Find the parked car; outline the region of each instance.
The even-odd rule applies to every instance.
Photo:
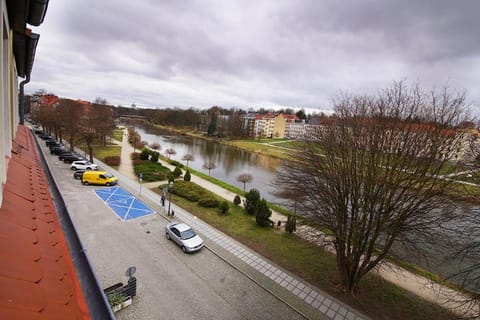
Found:
[[[87,170],[76,170],[73,174],[73,178],[77,180],[82,179],[83,175],[83,173]]]
[[[55,146],[50,148],[50,153],[56,155],[60,155],[61,153],[65,153],[69,152],[68,149],[67,149],[63,146]]]
[[[51,139],[47,139],[46,142],[46,146],[57,145],[58,145],[61,143],[54,138],[49,138]]]
[[[51,149],[55,147],[65,147],[62,143],[58,142],[51,144],[48,145],[49,149]]]
[[[41,139],[46,140],[52,138],[48,133],[45,132],[39,135],[39,136]]]
[[[58,159],[61,161],[65,160],[64,159],[64,157],[70,156],[75,154],[70,151],[65,151],[67,152],[62,152],[58,154]]]
[[[83,161],[73,161],[71,165],[71,170],[98,170],[98,165],[95,164],[85,160],[81,160]]]
[[[166,238],[174,241],[181,248],[184,253],[197,251],[203,248],[204,243],[201,237],[197,235],[191,227],[184,223],[172,222],[167,224],[165,229],[166,233]]]
[[[85,171],[82,176],[81,180],[84,185],[95,184],[100,185],[104,185],[109,186],[117,184],[118,178],[116,177],[112,174],[105,171]]]
[[[81,156],[74,154],[70,154],[72,155],[67,155],[62,157],[64,163],[68,163],[69,164],[75,161],[85,160],[85,158]]]

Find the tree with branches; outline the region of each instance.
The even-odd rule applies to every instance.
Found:
[[[195,161],[193,160],[195,159],[193,154],[185,154],[182,159],[183,160],[187,162],[187,169],[189,165],[190,160],[191,161]]]
[[[441,196],[449,180],[439,177],[455,170],[454,152],[462,141],[462,133],[457,126],[468,118],[464,92],[451,94],[447,87],[429,92],[424,91],[418,86],[409,87],[403,82],[398,82],[373,96],[356,96],[344,94],[334,100],[335,122],[322,126],[313,140],[304,142],[301,152],[294,153],[293,160],[286,162],[276,170],[275,183],[280,192],[290,192],[295,195],[303,195],[303,200],[297,203],[298,213],[331,230],[335,237],[336,262],[341,284],[345,292],[353,295],[363,277],[382,262],[391,251],[394,244],[402,245],[406,248],[429,244],[439,235],[446,224],[454,218],[447,199]]]
[[[216,164],[212,161],[211,160],[206,162],[205,162],[203,166],[204,169],[208,170],[208,173],[210,177],[211,171],[212,169],[213,171],[216,167]]]
[[[176,153],[175,149],[171,148],[166,149],[165,151],[167,155],[168,159],[170,159],[172,155],[176,155]]]
[[[245,173],[243,173],[238,176],[237,177],[237,181],[243,183],[244,191],[245,193],[246,187],[246,183],[250,183],[253,179],[253,176],[251,174]]]
[[[60,99],[57,109],[58,115],[58,119],[62,125],[62,132],[64,132],[65,137],[69,144],[70,150],[74,150],[77,143],[81,138],[81,129],[80,120],[84,114],[84,110],[85,111],[81,102],[69,99]]]

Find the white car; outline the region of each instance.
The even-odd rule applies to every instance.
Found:
[[[174,241],[181,248],[184,253],[197,251],[203,248],[204,244],[203,240],[197,235],[193,229],[184,223],[172,222],[166,225],[166,238]]]
[[[81,161],[76,161],[72,162],[71,166],[71,170],[98,170],[98,166],[97,165],[85,160]]]

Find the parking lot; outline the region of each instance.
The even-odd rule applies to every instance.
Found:
[[[179,247],[165,238],[165,226],[168,221],[163,214],[157,213],[129,220],[122,219],[94,192],[102,187],[89,185],[85,186],[73,178],[73,172],[68,164],[59,161],[57,156],[51,156],[42,140],[39,140],[54,178],[65,202],[97,277],[104,288],[118,282],[126,282],[125,272],[129,266],[135,266],[138,286],[137,294],[132,305],[116,314],[117,319],[304,319],[301,315],[237,270],[206,248],[195,254],[184,254]],[[118,185],[135,195],[139,195],[129,182],[120,177]],[[150,200],[141,198],[154,210],[161,211],[160,207]],[[207,248],[216,246],[205,237]]]

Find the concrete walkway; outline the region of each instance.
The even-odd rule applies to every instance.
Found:
[[[214,243],[215,247],[210,249],[228,263],[242,272],[258,284],[295,309],[307,319],[363,320],[369,318],[340,301],[276,265],[272,262],[216,229],[179,207],[173,204],[171,209],[175,211],[175,218],[189,224],[203,236]],[[138,178],[134,175],[130,155],[133,149],[128,143],[128,137],[124,134],[122,143],[121,162],[117,173],[121,177],[128,178],[127,182],[129,189],[140,190]],[[235,194],[192,174],[192,181],[232,202]],[[142,199],[146,197],[152,199],[155,204],[160,204],[160,196],[150,190],[165,182],[142,183]],[[275,213],[272,220],[282,219],[286,220],[285,216]],[[158,213],[166,215],[166,210],[161,208]],[[162,164],[170,168],[174,167],[162,161]]]

